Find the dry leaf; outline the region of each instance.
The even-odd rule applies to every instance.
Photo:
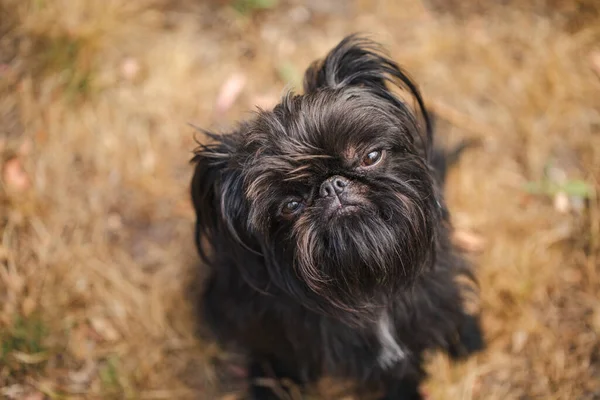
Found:
[[[139,75],[141,69],[140,64],[138,60],[132,57],[128,57],[124,59],[121,65],[121,74],[123,78],[129,81],[135,80]]]
[[[246,84],[246,77],[241,74],[237,73],[230,76],[225,82],[222,86],[217,97],[216,104],[216,111],[219,113],[223,113],[230,109],[242,91]]]
[[[460,247],[464,250],[468,252],[474,252],[472,253],[480,252],[484,249],[485,245],[485,239],[479,235],[471,231],[465,230],[458,230],[454,232],[453,237],[456,245]]]
[[[47,360],[48,358],[48,354],[44,353],[29,354],[17,351],[13,351],[11,354],[16,360],[24,364],[38,364]]]
[[[21,162],[19,158],[12,158],[6,162],[4,166],[3,177],[4,180],[7,185],[19,191],[23,191],[27,189],[30,185],[30,180],[22,166]]]
[[[566,193],[562,192],[558,192],[554,197],[554,207],[558,212],[563,213],[567,213],[570,209],[570,202],[568,197]]]
[[[310,11],[306,8],[302,6],[297,6],[289,10],[288,15],[291,20],[298,24],[302,24],[306,23],[311,19],[311,15]]]
[[[116,329],[113,326],[107,319],[99,317],[91,317],[90,321],[92,328],[105,340],[110,342],[118,340],[120,336]]]

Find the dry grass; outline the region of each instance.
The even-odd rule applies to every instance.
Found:
[[[432,399],[600,399],[600,206],[595,195],[600,179],[600,11],[595,0],[507,2],[504,6],[485,6],[476,1],[357,1],[250,1],[0,0],[0,163],[3,175],[0,187],[0,397],[20,399],[52,398],[235,399],[242,372],[211,344],[195,338],[191,307],[184,293],[196,260],[192,243],[192,214],[187,197],[193,134],[187,123],[223,128],[257,104],[270,104],[288,83],[295,84],[303,68],[351,31],[372,32],[417,79],[439,119],[440,134],[449,141],[476,136],[484,145],[468,153],[450,178],[449,196],[463,244],[472,250],[482,285],[482,308],[489,349],[461,365],[451,366],[443,355],[432,356],[427,389]],[[217,96],[224,81],[243,73],[247,82],[232,106]],[[527,194],[526,183],[545,182],[541,194]],[[229,397],[217,389],[218,380],[225,380]]]

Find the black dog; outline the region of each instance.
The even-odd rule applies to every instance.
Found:
[[[403,71],[371,42],[353,35],[343,40],[323,61],[313,64],[305,74],[304,95],[288,95],[271,111],[260,111],[253,120],[242,123],[235,132],[225,135],[208,134],[214,143],[200,146],[196,153],[192,195],[197,218],[197,246],[210,271],[203,298],[203,318],[223,344],[236,346],[248,355],[251,378],[264,377],[287,378],[304,385],[325,376],[353,379],[364,391],[384,389],[386,399],[420,399],[419,386],[424,377],[423,356],[426,350],[440,348],[459,358],[483,346],[477,317],[466,313],[463,299],[475,280],[467,264],[451,244],[448,215],[441,190],[445,165],[444,154],[433,149],[433,129],[419,91]],[[254,384],[251,391],[255,399],[277,398],[273,390]],[[388,85],[411,95],[419,106],[415,113]]]

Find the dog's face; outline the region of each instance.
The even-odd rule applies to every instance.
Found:
[[[387,89],[382,78],[385,73],[401,73],[394,64],[351,42],[338,46],[321,65],[314,66],[306,73],[306,94],[286,97],[273,111],[261,111],[255,119],[242,125],[237,133],[218,138],[218,145],[205,147],[199,152],[197,172],[192,190],[199,219],[199,232],[212,236],[213,248],[229,234],[235,246],[257,253],[263,258],[269,281],[293,296],[302,297],[308,292],[339,308],[354,309],[395,291],[410,283],[421,270],[432,263],[435,228],[440,212],[435,186],[427,159],[429,146],[428,131],[421,126],[411,109]],[[377,77],[372,70],[362,79],[344,81],[344,77],[327,75],[330,57],[349,57],[359,50],[366,51],[371,68],[395,67]],[[207,221],[205,208],[212,206],[219,209],[215,220]],[[420,96],[407,79],[407,84],[420,103]],[[338,66],[332,74],[341,74],[344,68]]]

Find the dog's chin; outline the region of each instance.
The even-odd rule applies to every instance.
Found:
[[[403,222],[396,220],[387,221],[376,212],[373,207],[365,204],[349,204],[329,211],[326,222],[314,220],[311,225],[313,229],[307,230],[298,238],[301,245],[296,252],[301,255],[298,266],[301,277],[314,291],[327,297],[335,296],[335,301],[343,303],[350,308],[355,308],[370,302],[375,298],[396,291],[401,287],[409,284],[415,272],[415,265],[407,265],[406,254],[403,248],[407,241],[402,236],[403,230],[397,225]]]

